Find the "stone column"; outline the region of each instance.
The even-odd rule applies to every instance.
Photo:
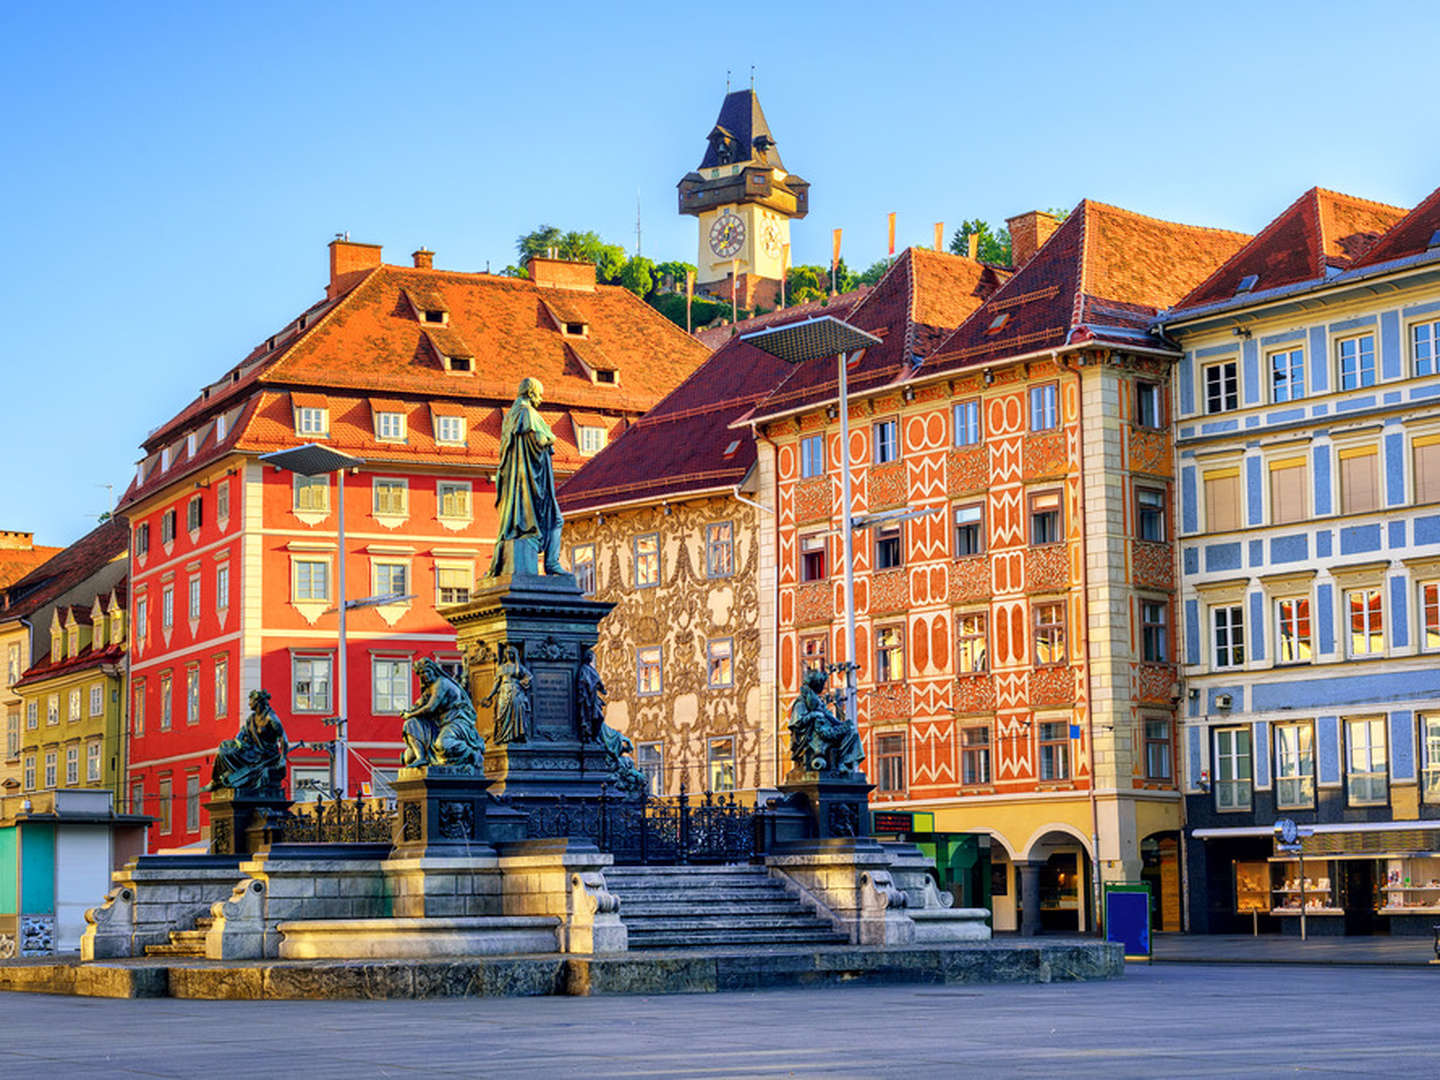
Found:
[[[1030,860],[1028,861],[1016,861],[1014,864],[1020,876],[1022,907],[1020,922],[1020,935],[1028,937],[1036,936],[1040,930],[1040,907],[1039,886],[1040,872],[1045,863],[1041,861]]]

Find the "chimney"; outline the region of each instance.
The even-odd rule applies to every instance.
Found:
[[[415,268],[424,269],[433,269],[434,252],[422,247],[412,253],[413,264]]]
[[[29,532],[13,530],[2,530],[0,534],[0,549],[28,551],[33,550],[33,533]]]
[[[966,237],[967,247],[967,257],[972,260],[977,260],[978,256],[979,234],[972,232]]]
[[[594,263],[570,261],[536,256],[531,258],[526,265],[530,278],[537,286],[587,291],[594,291],[596,287],[596,271]]]
[[[1043,211],[1032,211],[1007,219],[1006,223],[1010,234],[1012,246],[1011,266],[1017,271],[1028,263],[1059,226],[1060,222],[1052,215]]]
[[[354,283],[356,274],[381,266],[381,245],[363,244],[349,241],[348,234],[343,234],[330,242],[330,278],[326,293],[327,297],[333,299]]]

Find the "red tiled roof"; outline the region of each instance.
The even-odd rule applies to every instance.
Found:
[[[1134,345],[1138,339],[1147,339],[1148,322],[1157,310],[1185,294],[1246,242],[1246,235],[1215,229],[1170,223],[1084,199],[1028,263],[980,307],[939,347],[927,370],[931,373],[1059,347],[1079,338]]]
[[[129,528],[126,518],[117,515],[111,518],[13,584],[0,591],[0,622],[28,616],[95,573],[107,564],[125,556],[128,550]]]
[[[28,686],[53,678],[109,663],[120,663],[125,657],[126,647],[123,642],[109,645],[97,652],[88,644],[72,657],[67,657],[57,663],[51,663],[49,649],[42,652],[38,661],[30,666],[13,685],[17,688]]]
[[[0,549],[0,588],[14,583],[64,549],[54,546],[37,545],[27,549]]]
[[[1253,275],[1256,280],[1246,292],[1251,293],[1307,281],[1323,280],[1328,269],[1345,269],[1368,252],[1404,214],[1404,209],[1312,187],[1172,307],[1176,311],[1234,299],[1241,281]]]
[[[1431,249],[1430,240],[1440,228],[1440,188],[1437,188],[1399,221],[1364,254],[1352,264],[1354,268],[1373,266],[1401,258],[1422,254]]]
[[[819,298],[732,323],[726,322],[695,330],[694,337],[713,350],[722,346],[733,337],[761,329],[778,321],[788,321],[800,314],[823,314],[828,305],[838,302],[850,302],[862,298],[871,287],[863,285],[850,292],[840,294],[832,298]]]

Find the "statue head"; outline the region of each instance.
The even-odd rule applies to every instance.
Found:
[[[443,676],[443,671],[433,659],[426,657],[418,661],[415,667],[416,674],[423,684],[427,685],[432,683]]]
[[[261,712],[268,708],[271,698],[270,693],[266,690],[262,688],[257,688],[249,694],[249,703],[253,712]]]
[[[582,645],[581,650],[581,663],[594,664],[594,647],[587,645]]]
[[[809,670],[806,675],[806,684],[810,689],[818,694],[823,692],[828,681],[828,676],[822,668],[814,667]]]
[[[526,377],[520,382],[517,398],[524,399],[536,407],[542,402],[543,386],[538,378]]]

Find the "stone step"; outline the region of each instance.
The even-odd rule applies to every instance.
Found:
[[[698,903],[693,900],[653,901],[636,900],[628,896],[622,896],[623,918],[627,921],[633,916],[656,916],[681,917],[692,914],[749,914],[762,915],[795,913],[798,907],[792,899],[734,902],[708,902]]]
[[[641,888],[612,883],[607,880],[608,889],[626,901],[663,903],[752,902],[776,902],[791,899],[783,888],[769,889],[695,888]]]
[[[631,949],[684,948],[715,945],[748,947],[787,944],[817,944],[832,945],[845,943],[844,937],[830,930],[776,930],[757,935],[738,935],[730,930],[682,931],[656,930],[629,933],[629,945]]]
[[[765,868],[748,864],[662,864],[641,866],[621,865],[608,867],[605,874],[630,875],[647,875],[657,873],[672,873],[692,875],[700,874],[747,875],[767,875]]]
[[[198,946],[189,943],[177,944],[172,942],[168,944],[150,944],[145,947],[146,956],[203,958],[205,954],[203,942]]]
[[[811,916],[797,915],[765,915],[752,917],[731,914],[717,915],[694,915],[677,918],[666,916],[626,916],[625,923],[632,933],[654,931],[675,932],[698,931],[729,931],[739,934],[767,935],[774,931],[802,930],[831,932],[831,923]]]
[[[207,930],[213,926],[215,921],[214,916],[199,916],[194,921],[195,928],[199,930]]]

